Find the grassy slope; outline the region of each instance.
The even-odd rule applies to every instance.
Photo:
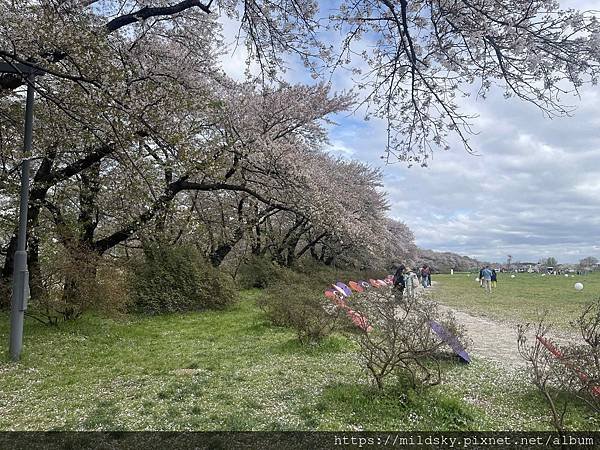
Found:
[[[544,276],[533,274],[517,274],[514,279],[507,274],[500,274],[497,289],[493,291],[492,295],[488,296],[475,280],[477,274],[460,274],[452,275],[434,275],[433,279],[440,283],[435,296],[441,303],[481,315],[486,315],[499,320],[507,320],[512,322],[535,321],[540,311],[548,309],[548,320],[563,328],[567,327],[569,321],[577,317],[584,304],[600,297],[600,272],[584,276],[567,277],[561,276]],[[577,292],[573,286],[578,280],[584,284],[584,290]]]
[[[402,429],[430,430],[471,429],[546,429],[546,420],[539,396],[523,382],[521,377],[482,362],[470,366],[449,363],[446,384],[418,394],[399,386],[391,386],[383,394],[374,391],[356,364],[352,344],[338,335],[313,348],[300,348],[290,330],[270,327],[252,301],[260,292],[245,292],[242,302],[231,310],[135,319],[122,323],[88,315],[79,321],[54,328],[27,321],[25,354],[21,364],[9,363],[4,354],[0,360],[0,430],[104,429],[115,430],[268,430],[291,429],[314,430],[379,430]],[[6,343],[8,331],[7,316],[0,317],[0,340]],[[597,421],[586,425],[583,417],[577,416],[578,427],[597,427]]]

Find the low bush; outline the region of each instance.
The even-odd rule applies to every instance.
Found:
[[[153,243],[144,246],[144,258],[133,265],[131,272],[131,285],[132,309],[138,312],[153,314],[223,308],[234,302],[237,295],[230,281],[216,269],[203,259],[195,248],[189,245],[175,246],[176,247]]]
[[[318,284],[322,286],[326,286],[336,281],[342,281],[346,284],[348,280],[354,280],[374,278],[383,278],[387,275],[386,271],[376,270],[367,270],[361,271],[354,268],[339,268],[325,265],[322,263],[308,258],[298,262],[294,267],[295,272],[304,276],[306,280],[312,284]]]
[[[355,294],[349,299],[351,308],[365,317],[372,329],[355,328],[355,332],[348,335],[358,343],[361,364],[379,389],[383,388],[385,380],[391,376],[407,381],[413,387],[438,384],[441,380],[441,367],[440,363],[441,349],[447,345],[431,330],[430,321],[436,321],[465,345],[466,339],[464,332],[451,315],[441,316],[435,303],[427,299],[417,297],[397,299],[390,288],[381,288],[376,290],[369,290],[362,294]]]
[[[239,268],[236,280],[239,286],[246,289],[255,288],[259,288],[263,289],[273,285],[282,278],[282,274],[285,270],[271,261],[271,259],[265,256],[259,256],[253,255],[243,264]]]
[[[93,311],[110,316],[118,316],[126,312],[129,299],[129,291],[125,268],[118,266],[80,247],[69,251],[63,248],[53,252],[50,261],[44,261],[44,268],[40,288],[32,297],[27,311],[27,315],[41,322],[48,324],[57,324],[63,321],[78,319],[84,312]]]
[[[302,283],[296,284],[291,283],[289,279],[300,277],[294,275],[286,277],[286,282],[281,282],[269,288],[259,301],[259,305],[273,324],[277,326],[285,326],[294,329],[300,342],[304,344],[318,343],[344,324],[345,313],[336,307],[319,292],[312,287]]]
[[[567,431],[568,414],[574,405],[582,406],[593,416],[597,417],[600,412],[600,298],[586,305],[579,316],[571,325],[578,333],[581,339],[577,342],[560,345],[548,336],[552,326],[546,322],[546,314],[543,314],[535,324],[530,323],[518,325],[517,343],[519,352],[528,364],[532,383],[544,397],[550,412],[552,426],[561,434]]]

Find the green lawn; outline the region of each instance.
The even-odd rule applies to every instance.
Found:
[[[499,274],[497,288],[488,296],[475,280],[478,274],[459,273],[452,275],[434,275],[433,280],[439,282],[435,297],[441,303],[480,315],[488,316],[498,320],[514,322],[534,321],[543,310],[548,310],[548,320],[561,328],[567,328],[569,322],[578,316],[584,304],[600,297],[600,273],[594,273],[584,276],[567,277],[563,276],[542,276],[538,274],[516,274],[515,278],[511,278],[510,274]],[[573,286],[577,282],[582,282],[585,288],[581,291],[576,291]]]
[[[393,383],[382,393],[375,390],[357,364],[353,344],[342,336],[331,337],[318,347],[301,347],[290,330],[270,326],[254,302],[260,291],[244,292],[241,303],[226,311],[194,313],[117,321],[89,315],[75,322],[48,327],[28,319],[25,334],[25,352],[19,364],[10,363],[5,352],[0,360],[0,430],[391,430],[465,430],[548,429],[546,411],[538,394],[525,383],[523,375],[480,361],[468,366],[451,361],[446,364],[446,384],[418,393]],[[572,427],[582,429],[598,429],[598,421],[577,413]],[[6,343],[8,334],[8,316],[0,317],[0,340]]]

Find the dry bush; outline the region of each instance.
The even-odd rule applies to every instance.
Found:
[[[384,380],[392,375],[408,380],[413,386],[438,384],[441,380],[440,353],[445,344],[430,327],[430,321],[435,321],[439,323],[462,342],[466,343],[465,331],[459,326],[451,315],[441,316],[435,302],[417,297],[397,299],[391,289],[384,288],[354,295],[348,299],[350,307],[367,318],[372,330],[359,329],[358,332],[350,335],[358,343],[361,362],[379,389],[383,388]]]
[[[57,323],[63,320],[72,320],[77,318],[97,301],[99,294],[95,276],[99,260],[96,255],[92,255],[82,249],[78,251],[72,249],[68,251],[64,248],[54,253],[51,261],[45,265],[43,270],[42,283],[43,288],[40,296],[32,305],[28,314],[37,319],[47,323]]]
[[[313,287],[303,284],[290,284],[286,282],[281,282],[268,288],[258,303],[260,308],[264,311],[271,323],[277,326],[285,326],[294,329],[300,342],[304,344],[313,344],[318,343],[335,331],[341,329],[347,322],[345,318],[345,312],[323,296],[322,292],[316,291]]]
[[[129,294],[125,274],[125,269],[82,248],[68,250],[61,248],[52,253],[52,261],[47,261],[43,268],[42,289],[41,295],[31,304],[27,314],[32,317],[44,323],[53,324],[66,320],[73,320],[79,317],[86,311],[93,310],[106,315],[119,315],[125,313],[129,299]]]
[[[578,330],[582,340],[578,343],[561,346],[548,337],[551,326],[545,322],[545,314],[534,324],[519,325],[517,329],[517,343],[520,355],[529,363],[532,382],[544,396],[550,411],[552,424],[559,433],[565,433],[565,420],[569,407],[574,400],[578,400],[597,414],[600,410],[600,299],[584,308],[577,320],[571,323],[572,327]],[[552,352],[544,343],[551,347]]]
[[[117,317],[121,317],[125,316],[130,308],[131,300],[130,288],[128,282],[128,268],[117,264],[112,264],[105,262],[99,265],[97,273],[97,281],[96,285],[98,289],[93,309],[107,316]]]

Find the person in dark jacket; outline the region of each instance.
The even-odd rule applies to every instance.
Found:
[[[402,264],[400,264],[395,273],[393,279],[393,286],[394,294],[397,300],[402,300],[404,292],[405,286],[406,288],[405,277],[406,267]]]
[[[491,282],[492,287],[495,288],[497,285],[497,274],[495,270],[496,269],[492,269]]]

